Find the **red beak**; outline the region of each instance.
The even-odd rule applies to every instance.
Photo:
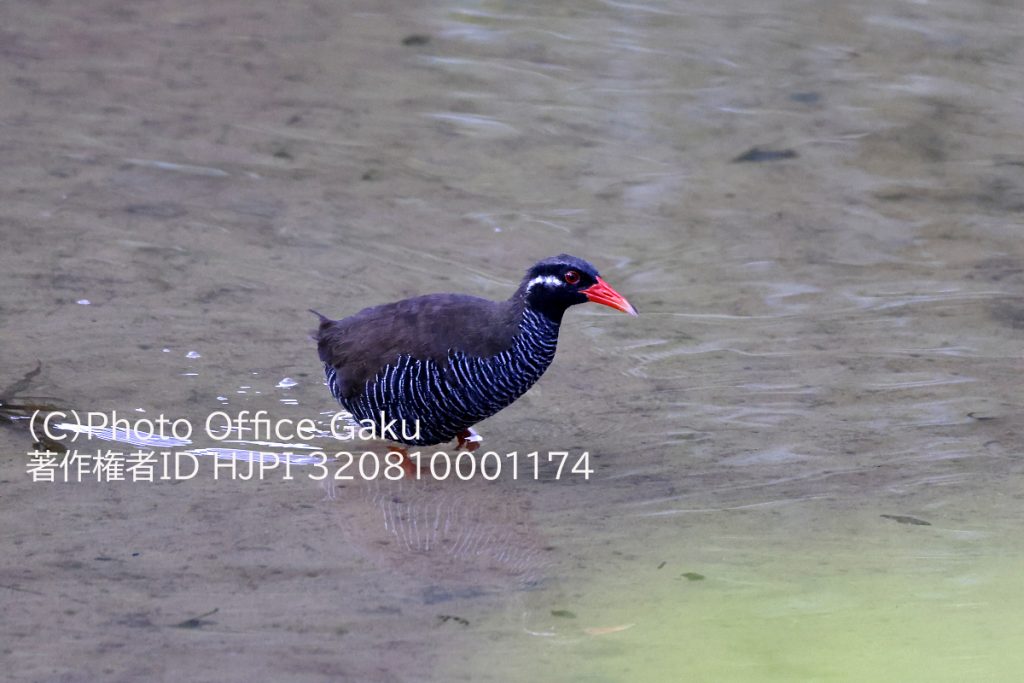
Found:
[[[617,292],[601,278],[597,276],[596,283],[585,289],[580,290],[590,301],[611,307],[634,316],[638,315],[636,309],[621,295]]]

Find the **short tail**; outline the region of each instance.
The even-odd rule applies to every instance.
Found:
[[[324,327],[324,326],[334,321],[313,309],[307,309],[319,318],[319,328],[310,332],[308,337],[313,341],[320,342],[320,334]]]

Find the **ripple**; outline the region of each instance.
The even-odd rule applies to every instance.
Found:
[[[491,117],[479,115],[463,114],[451,112],[435,112],[422,114],[427,118],[456,124],[460,131],[464,134],[490,138],[501,138],[521,135],[520,131],[508,124]]]

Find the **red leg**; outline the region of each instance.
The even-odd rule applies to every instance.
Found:
[[[418,474],[418,469],[416,463],[409,457],[407,449],[399,446],[394,446],[389,449],[389,453],[393,452],[401,455],[402,459],[400,463],[399,463],[406,477],[411,478]]]
[[[457,435],[458,442],[457,449],[461,451],[473,452],[479,448],[482,442],[482,436],[471,427],[464,430]]]

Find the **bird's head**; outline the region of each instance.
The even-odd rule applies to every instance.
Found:
[[[546,315],[553,320],[559,321],[567,308],[573,305],[590,301],[608,306],[635,316],[638,312],[629,302],[602,279],[593,265],[582,259],[565,254],[539,261],[528,270],[519,290],[528,306]]]

